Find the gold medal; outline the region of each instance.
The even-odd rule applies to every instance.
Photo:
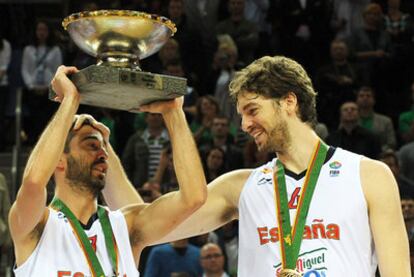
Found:
[[[297,271],[293,269],[282,269],[278,276],[281,277],[300,277],[303,275]]]

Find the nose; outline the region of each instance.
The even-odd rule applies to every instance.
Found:
[[[241,122],[241,127],[244,132],[249,133],[250,128],[251,130],[252,123],[250,119],[247,118],[249,117],[243,116],[242,115]]]
[[[105,161],[108,159],[108,153],[106,149],[107,148],[102,147],[101,148],[98,152],[98,160]]]

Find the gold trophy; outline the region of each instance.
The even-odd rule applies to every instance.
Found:
[[[70,76],[81,95],[81,104],[130,111],[134,111],[141,105],[155,101],[172,99],[186,94],[187,82],[185,78],[162,75],[142,71],[139,66],[139,61],[157,52],[163,45],[176,31],[175,24],[167,18],[142,12],[125,10],[100,10],[73,14],[65,18],[62,23],[64,29],[68,31],[72,39],[81,50],[97,58],[98,63],[85,68]],[[54,99],[55,93],[50,89],[49,99]]]

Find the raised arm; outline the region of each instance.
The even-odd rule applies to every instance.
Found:
[[[408,238],[404,224],[397,184],[389,168],[383,163],[377,161],[366,159],[361,160],[361,178],[364,192],[368,205],[369,218],[378,258],[380,272],[382,277],[394,276],[409,277],[411,276]]]
[[[162,113],[167,128],[169,132],[172,148],[174,166],[180,189],[179,191],[167,194],[161,197],[151,204],[142,209],[139,206],[124,210],[126,215],[130,233],[135,236],[132,240],[136,247],[143,247],[164,236],[196,210],[204,204],[207,196],[207,186],[203,170],[196,146],[186,121],[184,113],[182,109],[183,102],[183,98],[178,98],[170,101],[158,102],[140,108],[144,111]]]
[[[29,158],[24,171],[22,182],[15,201],[11,209],[9,216],[10,231],[15,244],[20,242],[26,238],[36,227],[46,214],[46,186],[55,171],[64,148],[65,141],[79,105],[79,94],[76,88],[66,75],[77,72],[77,68],[60,66],[52,82],[53,88],[56,92],[61,103],[56,113],[40,137]]]
[[[168,242],[203,234],[210,232],[235,219],[238,219],[238,204],[241,191],[247,179],[251,173],[251,170],[246,169],[232,171],[221,176],[208,185],[208,195],[206,203],[176,228],[165,236],[153,243],[156,244]]]

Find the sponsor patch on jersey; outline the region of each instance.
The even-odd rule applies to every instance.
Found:
[[[326,277],[328,269],[326,266],[326,257],[328,253],[328,249],[324,247],[305,252],[300,254],[297,261],[296,269],[301,273],[303,277]],[[277,275],[281,269],[281,264],[280,264],[274,266]]]
[[[334,161],[330,163],[329,166],[331,169],[338,169],[343,165],[338,161]]]

